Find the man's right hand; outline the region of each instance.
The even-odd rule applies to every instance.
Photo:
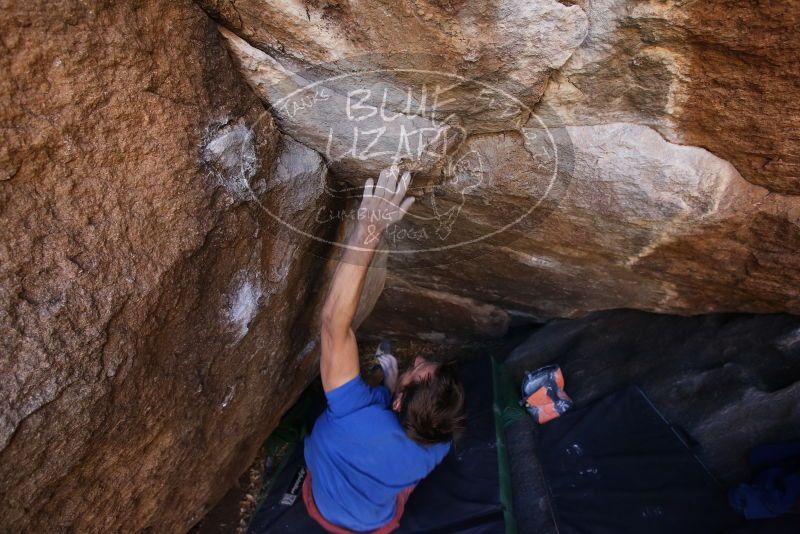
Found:
[[[364,235],[364,245],[376,244],[385,229],[390,225],[401,220],[414,201],[414,197],[406,197],[406,193],[411,180],[410,174],[407,170],[400,179],[399,174],[399,169],[395,164],[388,168],[381,171],[377,184],[371,178],[366,181],[360,206],[358,212],[358,221]]]

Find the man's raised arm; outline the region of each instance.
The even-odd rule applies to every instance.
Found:
[[[400,220],[414,201],[413,197],[405,197],[410,181],[408,171],[398,180],[399,170],[395,165],[381,172],[376,185],[371,178],[365,184],[362,201],[358,213],[356,227],[346,245],[335,273],[322,311],[321,324],[321,351],[320,370],[324,391],[329,392],[359,375],[359,360],[355,335],[352,329],[352,322],[357,309],[369,265],[379,244],[382,233],[389,225]]]

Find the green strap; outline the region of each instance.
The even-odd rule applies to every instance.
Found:
[[[506,534],[517,534],[517,527],[514,514],[513,497],[510,473],[510,467],[507,453],[505,428],[526,415],[525,411],[520,406],[518,402],[518,393],[510,376],[505,366],[497,361],[492,356],[493,402],[498,460],[498,469],[500,488],[500,499],[503,510]]]

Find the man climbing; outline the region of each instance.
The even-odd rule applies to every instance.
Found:
[[[366,182],[355,228],[335,273],[322,311],[320,373],[329,406],[318,419],[305,443],[305,458],[309,473],[303,488],[303,498],[310,514],[329,532],[390,532],[396,528],[411,490],[441,462],[464,424],[464,393],[453,365],[436,363],[417,358],[412,368],[398,377],[397,363],[393,356],[385,354],[378,356],[384,375],[383,385],[371,389],[361,378],[356,340],[352,325],[370,262],[386,228],[401,219],[415,199],[405,195],[411,178],[407,171],[400,179],[398,167],[394,166],[381,172],[376,185],[371,178]]]

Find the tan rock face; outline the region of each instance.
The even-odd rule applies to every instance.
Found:
[[[501,337],[507,333],[510,322],[510,318],[507,312],[501,308],[449,293],[424,288],[410,283],[403,278],[389,277],[378,302],[368,319],[362,326],[361,331],[392,339],[402,337],[417,339],[443,344],[452,343],[459,343],[471,337],[483,338],[490,337]]]
[[[221,42],[215,24],[190,1],[130,3],[13,3],[2,10],[3,73],[0,90],[4,181],[0,182],[0,353],[0,516],[4,532],[50,532],[185,531],[216,501],[244,469],[271,428],[317,370],[312,319],[324,271],[325,244],[302,239],[267,213],[277,213],[307,233],[335,236],[337,227],[318,223],[314,214],[329,203],[323,192],[327,169],[318,153],[279,135],[264,107],[241,80]]]
[[[800,272],[798,251],[797,201],[749,184],[728,163],[701,149],[670,144],[652,129],[631,123],[552,129],[557,139],[570,139],[569,165],[561,165],[563,193],[544,198],[541,215],[524,218],[505,233],[505,242],[494,237],[441,254],[439,265],[420,268],[418,257],[400,254],[390,257],[390,265],[404,278],[425,287],[466,296],[538,318],[580,315],[587,310],[633,306],[675,313],[694,313],[724,310],[770,311],[799,309],[800,301],[791,286]],[[472,150],[471,143],[479,143],[487,175],[497,177],[491,188],[483,186],[469,191],[452,234],[487,235],[524,210],[511,202],[521,193],[519,175],[542,178],[526,143],[503,134],[470,140],[462,150]],[[508,167],[508,161],[516,162],[517,174],[494,171]]]
[[[698,42],[693,51],[686,101],[679,122],[686,142],[704,147],[733,163],[746,179],[778,193],[800,195],[800,154],[797,149],[800,142],[800,102],[797,97],[800,63],[796,59],[800,53],[800,5],[795,2],[766,3],[757,6],[716,0],[692,6],[684,21],[690,40]]]
[[[400,159],[424,175],[439,173],[443,158],[469,133],[518,127],[529,117],[529,107],[541,96],[550,71],[560,67],[586,35],[586,15],[578,8],[565,6],[554,0],[534,3],[514,0],[502,6],[470,2],[452,4],[400,2],[312,3],[276,2],[266,6],[256,2],[241,2],[234,7],[222,2],[202,2],[211,13],[221,17],[229,31],[222,31],[252,87],[269,103],[283,131],[322,153],[338,175],[361,179]]]
[[[554,73],[543,99],[561,115],[552,119],[569,124],[596,124],[600,122],[635,122],[656,127],[673,142],[703,147],[732,163],[747,180],[781,194],[800,194],[800,162],[797,151],[800,110],[796,97],[800,66],[795,59],[800,49],[800,7],[795,1],[754,5],[719,0],[701,4],[677,2],[631,2],[616,0],[598,0],[583,4],[589,19],[589,32],[585,41],[558,72]]]
[[[727,8],[725,2],[689,7],[683,3],[606,0],[563,4],[502,2],[419,3],[405,2],[270,4],[237,1],[235,13],[210,0],[202,4],[228,28],[227,41],[246,78],[266,102],[281,104],[288,88],[330,86],[331,99],[292,114],[276,110],[279,127],[325,155],[338,179],[357,181],[387,161],[400,161],[418,172],[414,211],[387,240],[394,249],[388,264],[396,277],[412,284],[385,297],[378,314],[396,308],[398,291],[419,303],[418,315],[426,314],[429,291],[452,294],[536,318],[579,315],[592,310],[621,307],[680,313],[719,311],[798,311],[800,204],[796,156],[798,116],[796,98],[798,33],[792,30],[800,13],[796,5]],[[471,79],[442,94],[452,100],[444,106],[428,105],[431,118],[444,108],[451,128],[459,132],[437,159],[425,160],[382,148],[343,158],[326,152],[321,138],[350,139],[350,96],[384,85],[401,95],[405,87],[419,105],[424,87],[434,86],[432,69],[446,77]],[[378,109],[383,100],[372,93],[357,104]],[[405,69],[419,66],[426,71],[415,76]],[[397,137],[387,133],[386,146],[397,144]],[[372,130],[388,122],[376,115]],[[424,51],[438,59],[421,60]]]
[[[488,2],[456,1],[391,1],[355,2],[316,0],[299,2],[281,1],[265,3],[253,1],[231,3],[224,0],[201,0],[200,4],[211,14],[222,21],[227,28],[272,57],[278,65],[293,70],[316,64],[333,64],[339,73],[362,69],[417,69],[417,74],[398,72],[386,76],[415,80],[431,71],[445,70],[495,85],[531,104],[537,100],[547,80],[549,71],[559,68],[586,36],[587,22],[585,13],[578,6],[567,6],[554,0],[527,2],[523,0],[496,0]],[[474,110],[482,104],[481,100],[462,99],[460,103]],[[409,56],[414,56],[414,63],[409,62]]]

